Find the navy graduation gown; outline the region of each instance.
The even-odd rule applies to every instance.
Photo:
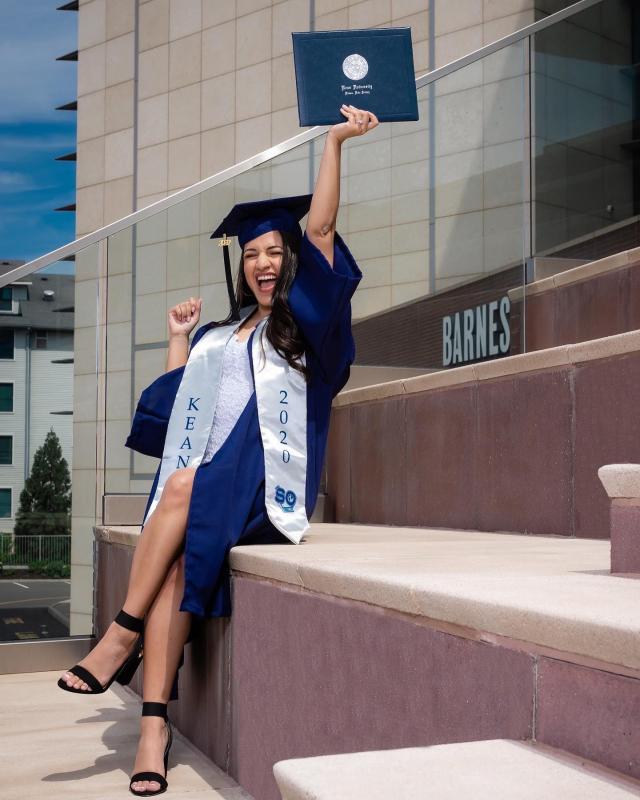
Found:
[[[230,549],[237,544],[268,543],[291,543],[270,521],[265,508],[264,458],[255,389],[231,432],[212,460],[196,467],[189,508],[185,538],[185,589],[180,609],[202,617],[229,616],[231,612],[230,580],[228,558]],[[355,354],[351,325],[351,298],[362,276],[356,263],[340,236],[335,234],[333,268],[305,233],[301,242],[297,272],[289,291],[288,304],[305,340],[307,361],[311,374],[307,389],[307,447],[306,510],[310,518],[316,503],[326,446],[332,399],[346,383]],[[145,454],[161,458],[170,414],[185,367],[179,367],[162,375],[142,392],[125,446]],[[190,351],[205,332],[217,323],[209,323],[200,327],[193,336]],[[147,502],[145,517],[156,490],[160,469],[159,465]],[[252,371],[251,351],[253,332],[247,343]]]

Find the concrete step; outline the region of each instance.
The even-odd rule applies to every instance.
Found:
[[[636,722],[640,700],[640,581],[609,575],[609,542],[467,531],[330,524],[314,526],[303,545],[237,547],[231,553],[236,608],[233,632],[234,714],[246,720],[258,702],[266,719],[274,719],[288,732],[274,734],[269,723],[255,723],[239,737],[237,780],[256,796],[272,798],[265,775],[249,757],[271,735],[266,762],[331,753],[342,753],[497,739],[532,739],[577,755],[635,779],[640,779],[640,730]],[[267,675],[286,675],[287,700],[293,711],[283,710],[284,694],[271,701],[272,682],[249,674],[258,654]]]
[[[433,369],[423,368],[397,367],[391,367],[364,365],[352,365],[350,371],[350,376],[342,391],[347,391],[358,388],[384,383],[389,381],[405,379],[437,371]]]
[[[532,258],[531,272],[528,276],[528,281],[537,281],[545,279],[574,268],[582,266],[590,262],[584,259],[553,257],[541,257],[540,256]]]
[[[640,783],[626,779],[559,751],[522,742],[495,740],[487,741],[345,754],[286,760],[274,764],[274,772],[283,800],[414,800],[421,798],[432,800],[517,800],[629,800],[640,797]]]
[[[348,753],[488,740],[536,740],[640,780],[640,729],[636,721],[640,700],[640,581],[609,575],[609,542],[603,541],[444,529],[424,529],[315,523],[301,545],[256,545],[232,548],[230,559],[233,575],[233,616],[228,630],[220,620],[210,620],[204,629],[204,640],[192,646],[181,675],[178,720],[203,751],[228,768],[238,783],[259,800],[278,800],[273,763],[331,753]],[[123,587],[138,529],[109,527],[98,530],[98,598],[105,625],[123,602],[115,587]]]
[[[231,554],[232,569],[336,597],[359,601],[488,634],[496,635],[633,670],[640,670],[640,619],[635,611],[640,607],[640,581],[609,575],[609,541],[466,531],[337,524],[314,524],[300,547],[262,545],[235,547]]]
[[[0,730],[0,752],[2,756],[2,800],[17,800],[46,796],[48,800],[107,799],[128,796],[129,776],[133,766],[139,727],[140,699],[130,691],[117,685],[102,695],[82,696],[65,693],[56,686],[59,672],[0,675],[0,706],[3,720]],[[177,797],[187,796],[192,800],[251,800],[250,796],[222,770],[207,759],[179,733],[174,730],[174,742],[169,758],[168,789]]]

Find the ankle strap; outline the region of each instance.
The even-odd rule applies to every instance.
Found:
[[[167,718],[167,704],[158,702],[149,702],[145,701],[142,705],[142,716],[155,716],[162,717],[166,722]]]
[[[143,633],[144,629],[144,619],[134,617],[123,610],[120,610],[115,618],[115,622],[126,629],[138,633]]]

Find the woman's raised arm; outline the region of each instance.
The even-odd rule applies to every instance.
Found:
[[[327,135],[307,222],[306,232],[309,239],[323,254],[329,263],[333,266],[333,243],[340,197],[340,163],[342,143],[349,138],[362,135],[376,127],[380,123],[372,112],[358,109],[350,105],[343,105],[340,110],[345,117],[346,121],[333,126]]]

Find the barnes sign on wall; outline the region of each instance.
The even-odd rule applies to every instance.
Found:
[[[510,302],[508,296],[504,296],[499,300],[493,301],[443,317],[442,324],[443,347],[442,356],[442,366],[453,366],[488,358],[506,355],[510,348],[510,328],[509,324]]]

